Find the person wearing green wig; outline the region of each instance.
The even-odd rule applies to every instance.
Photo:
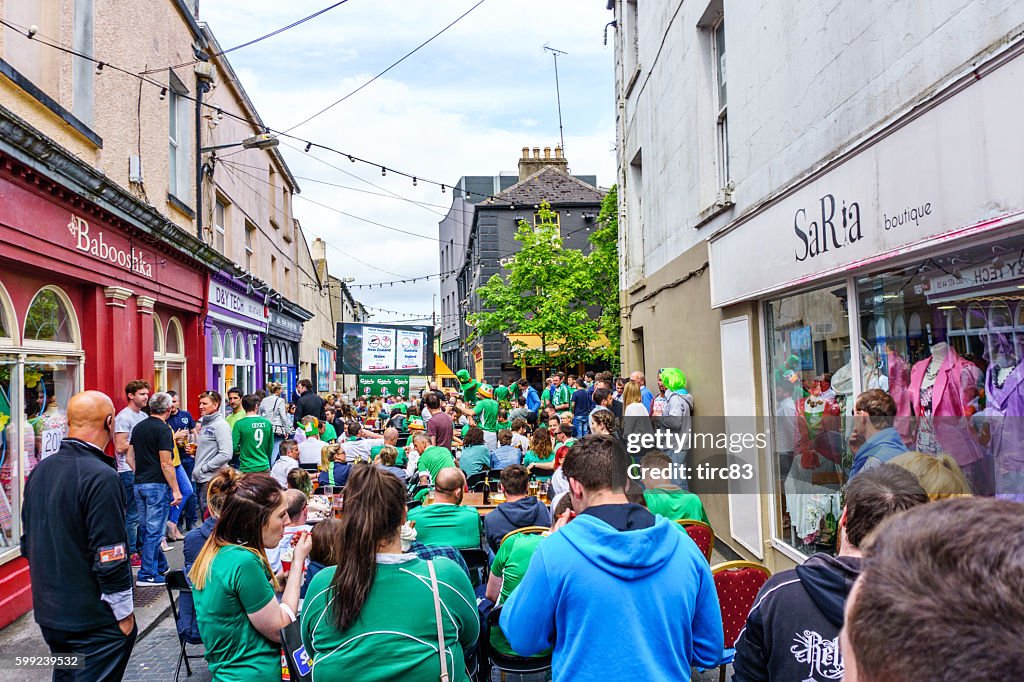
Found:
[[[678,368],[662,368],[658,374],[659,389],[664,392],[666,402],[662,416],[658,420],[657,426],[660,430],[676,434],[677,438],[687,438],[692,429],[693,399],[687,388],[687,378],[684,372]],[[671,450],[666,453],[678,464],[684,464],[688,453],[688,449],[679,451]],[[674,484],[688,491],[687,481],[683,478],[673,479]]]

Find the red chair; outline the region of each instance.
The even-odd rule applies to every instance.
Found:
[[[720,604],[724,634],[724,652],[719,664],[720,679],[724,682],[726,674],[726,665],[732,662],[735,655],[735,643],[753,607],[759,591],[771,575],[770,571],[760,564],[744,561],[729,561],[712,567],[712,574]]]
[[[705,556],[709,563],[711,562],[712,552],[714,545],[714,534],[712,528],[706,523],[696,520],[680,519],[675,522],[680,524]]]

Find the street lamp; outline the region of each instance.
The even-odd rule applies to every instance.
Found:
[[[196,180],[196,202],[197,206],[196,217],[196,223],[197,235],[200,241],[205,241],[203,231],[202,178],[204,169],[208,167],[202,160],[202,154],[212,152],[215,159],[217,150],[241,146],[245,149],[252,149],[267,150],[279,146],[279,138],[268,133],[263,133],[248,137],[240,142],[204,147],[200,147],[200,153],[197,159]],[[197,99],[197,141],[200,137],[198,121],[199,108]],[[212,166],[209,167],[212,175]]]

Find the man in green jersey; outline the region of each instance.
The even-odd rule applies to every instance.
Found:
[[[462,506],[464,490],[466,479],[462,471],[456,467],[448,467],[439,471],[435,479],[434,494],[434,502],[416,507],[408,512],[408,521],[414,521],[418,540],[424,544],[450,546],[459,549],[481,549],[483,536],[481,518],[476,508],[472,506]]]
[[[270,469],[274,443],[272,423],[268,419],[258,416],[256,412],[259,404],[259,397],[250,394],[242,397],[240,403],[245,416],[237,419],[232,427],[233,452],[239,461],[239,470],[243,473],[266,472]]]
[[[491,566],[490,575],[486,590],[486,597],[493,602],[496,608],[504,602],[523,578],[537,547],[547,534],[521,533],[509,537],[500,545]],[[489,632],[490,644],[494,650],[506,656],[520,656],[511,647],[507,639],[499,627],[492,627]],[[550,654],[549,650],[536,655],[542,657]]]
[[[473,417],[484,432],[484,443],[492,454],[497,449],[498,445],[497,437],[499,408],[498,402],[493,399],[493,388],[488,384],[482,384],[477,390],[477,401],[475,406],[471,409],[463,404],[457,404],[457,409],[466,416]]]

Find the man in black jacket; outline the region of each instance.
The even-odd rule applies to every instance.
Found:
[[[776,574],[763,586],[736,643],[733,682],[829,682],[843,678],[844,667],[839,645],[839,634],[844,622],[844,608],[847,597],[860,573],[861,563],[860,543],[887,517],[930,500],[913,474],[895,465],[883,464],[852,479],[845,488],[846,505],[839,523],[840,543],[838,556],[817,553],[795,569]]]
[[[116,472],[115,461],[102,452],[112,436],[115,409],[109,397],[95,390],[74,395],[67,404],[68,432],[57,453],[41,461],[31,473],[25,487],[21,549],[29,564],[35,618],[53,655],[75,654],[83,667],[73,673],[76,680],[109,680],[122,678],[137,636],[133,610],[132,575],[128,557],[123,487]],[[56,671],[53,679],[60,679],[64,671]]]
[[[301,424],[304,417],[311,416],[322,422],[326,420],[324,400],[318,395],[313,390],[311,381],[307,379],[302,379],[297,382],[296,389],[300,396],[296,403],[294,419],[296,424]]]

